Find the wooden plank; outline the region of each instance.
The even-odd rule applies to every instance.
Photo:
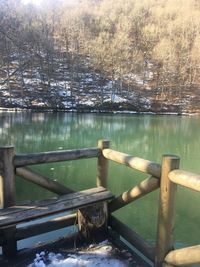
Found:
[[[16,174],[21,177],[27,180],[44,188],[50,191],[59,195],[63,195],[66,194],[71,193],[74,191],[69,188],[65,187],[65,186],[42,175],[31,170],[31,169],[23,167],[16,169]]]
[[[108,204],[109,212],[113,212],[121,208],[138,199],[155,190],[159,188],[159,181],[158,179],[153,177],[149,177],[131,189],[125,192],[118,196],[114,199]]]
[[[39,201],[37,200],[24,205],[18,206],[20,205],[16,206],[9,207],[9,209],[6,209],[0,210],[0,216],[5,216],[11,214],[9,213],[15,214],[13,213],[18,213],[19,210],[25,208],[23,209],[29,210],[27,209],[32,209],[39,206],[43,207],[48,206],[52,204],[55,204],[55,202],[59,203],[61,201],[74,200],[74,199],[92,194],[98,193],[106,191],[106,189],[102,187],[97,188],[96,186],[95,188],[93,188],[68,194],[69,195],[64,195],[57,197],[49,199],[39,200]]]
[[[22,240],[22,239],[31,237],[37,235],[60,229],[63,228],[67,228],[65,227],[71,226],[76,224],[76,218],[77,218],[76,214],[72,214],[68,215],[62,216],[55,218],[51,219],[45,222],[37,223],[36,223],[33,225],[18,228],[15,236],[16,240]]]
[[[99,153],[99,149],[97,148],[87,148],[83,149],[69,150],[59,151],[43,152],[39,153],[25,154],[19,154],[14,157],[14,163],[15,167],[22,167],[22,166],[38,164],[47,163],[58,162],[63,161],[74,160],[90,158],[97,157]]]
[[[200,245],[196,245],[198,246],[193,246],[175,250],[169,252],[165,258],[165,263],[170,265],[181,266],[197,264],[200,264]]]
[[[175,183],[199,192],[200,192],[200,175],[199,175],[189,172],[181,170],[174,170],[169,173],[169,177],[171,181]]]
[[[145,240],[134,231],[127,226],[112,215],[111,215],[109,219],[108,223],[111,227],[114,230],[132,245],[137,249],[144,255],[149,259],[152,261],[154,261],[154,248],[148,244]]]
[[[103,152],[104,157],[108,159],[112,160],[116,162],[127,166],[134,169],[138,170],[142,172],[147,173],[157,178],[160,178],[161,174],[161,168],[160,164],[155,163],[141,158],[136,157],[120,152],[110,149],[104,149]]]
[[[63,228],[65,228],[69,226],[75,225],[76,223],[77,218],[76,214],[68,214],[70,215],[61,216],[54,218],[44,222],[36,222],[33,224],[26,226],[20,227],[16,229],[15,238],[15,240],[20,240],[45,233]],[[3,243],[3,239],[2,230],[0,230],[0,247]]]
[[[21,222],[38,218],[44,216],[74,209],[93,204],[102,201],[111,199],[114,196],[110,192],[105,190],[106,189],[102,187],[97,187],[99,188],[95,188],[74,193],[63,196],[57,199],[53,202],[47,205],[28,206],[24,207],[24,206],[19,207],[8,208],[0,213],[0,227],[18,223]]]
[[[97,169],[97,186],[101,186],[106,187],[107,183],[108,167],[108,160],[104,157],[103,153],[103,149],[109,148],[110,142],[111,141],[105,140],[99,140],[98,143],[98,147],[100,151],[98,156]]]
[[[66,195],[61,196],[50,199],[38,201],[34,201],[33,205],[32,203],[19,206],[13,206],[6,209],[1,210],[0,212],[0,216],[6,216],[12,213],[12,214],[17,213],[24,208],[25,210],[32,209],[39,206],[42,207],[50,206],[51,204],[53,205],[56,203],[63,202],[61,201],[75,200],[78,198],[89,195],[94,195],[92,194],[100,193],[106,191],[106,189],[102,187],[97,188],[97,187],[94,188],[81,191],[80,191]]]
[[[158,215],[157,237],[156,244],[156,248],[155,267],[161,267],[165,257],[169,251],[173,249],[173,234],[174,230],[175,210],[175,197],[177,185],[171,182],[168,176],[171,171],[179,168],[179,161],[180,161],[179,157],[170,155],[164,155],[162,162],[162,172],[160,188],[159,210]]]

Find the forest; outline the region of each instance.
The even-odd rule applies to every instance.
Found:
[[[200,0],[93,0],[71,1],[71,5],[67,0],[55,0],[41,1],[41,5],[26,4],[21,0],[0,0],[0,107],[7,107],[79,110],[130,110],[138,112],[158,112],[199,113],[200,89]]]

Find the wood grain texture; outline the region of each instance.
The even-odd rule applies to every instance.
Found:
[[[180,161],[179,157],[170,155],[164,155],[162,162],[162,172],[160,186],[159,210],[158,215],[157,235],[156,246],[156,250],[155,267],[161,267],[165,257],[169,251],[173,249],[173,234],[174,230],[175,212],[176,201],[175,201],[177,185],[171,182],[168,176],[171,171],[179,168],[179,161]]]
[[[6,147],[0,147],[0,160],[1,164],[0,173],[0,208],[5,208],[15,204],[15,177],[13,161],[14,155],[14,147],[10,146]]]
[[[49,215],[82,207],[87,205],[91,205],[95,203],[111,199],[113,198],[113,195],[103,187],[97,187],[99,188],[94,188],[62,196],[56,199],[52,200],[52,202],[45,205],[46,204],[31,206],[16,206],[5,209],[0,212],[0,227],[15,224],[26,221]]]
[[[104,149],[109,148],[110,144],[111,143],[107,140],[99,140],[98,143],[99,152],[97,166],[97,177],[96,182],[97,186],[101,186],[106,187],[107,183],[108,169],[108,160],[104,157],[103,152]]]
[[[120,152],[110,149],[104,149],[103,152],[104,157],[111,160],[137,170],[142,172],[147,173],[157,178],[160,178],[161,174],[161,168],[160,164],[155,163],[141,158],[136,157]]]
[[[174,170],[169,173],[169,177],[171,181],[175,183],[199,192],[200,192],[200,175],[199,175],[189,172],[181,170]]]
[[[13,146],[9,146],[5,147],[1,147],[0,150],[0,159],[1,163],[0,174],[0,205],[2,209],[6,208],[10,206],[15,205],[16,192],[15,183],[15,173],[13,161],[15,153],[14,148]],[[17,252],[17,243],[14,237],[14,235],[16,231],[16,226],[12,226],[5,229],[2,231],[3,237],[2,252],[4,256],[9,257],[11,258],[15,256]]]
[[[109,208],[109,212],[113,212],[121,208],[138,199],[155,190],[159,188],[159,181],[158,179],[153,177],[150,177],[146,179],[142,181],[142,182],[131,189],[125,192],[118,196],[110,202],[108,208]]]
[[[90,158],[97,157],[99,153],[99,149],[97,148],[87,148],[83,149],[70,150],[60,151],[56,151],[46,152],[27,154],[19,154],[14,157],[14,163],[15,167],[20,167],[28,165],[40,164],[45,163],[59,162],[63,161],[74,160]]]
[[[165,263],[177,266],[183,266],[187,265],[200,264],[200,245],[196,245],[198,246],[193,246],[185,248],[174,250],[168,253],[166,257],[165,258]]]
[[[21,177],[27,180],[44,188],[50,191],[59,195],[63,195],[65,194],[72,193],[73,191],[72,189],[68,188],[61,184],[55,181],[51,180],[51,179],[34,171],[26,167],[16,168],[16,174]]]

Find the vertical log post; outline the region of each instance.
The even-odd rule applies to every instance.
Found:
[[[92,206],[91,206],[78,210],[77,215],[78,223],[79,235],[79,239],[82,241],[90,243],[96,242],[100,242],[106,239],[107,235],[107,229],[108,213],[107,204],[106,202],[102,202],[100,203],[96,203]]]
[[[0,208],[6,208],[10,206],[15,205],[15,174],[13,161],[14,155],[14,147],[12,146],[8,146],[6,147],[0,147]],[[3,232],[2,230],[4,242],[2,247],[3,255],[7,257],[12,257],[16,255],[17,249],[17,243],[15,239],[15,234],[16,228],[17,227],[13,226],[12,227],[4,228]]]
[[[107,184],[108,165],[108,160],[103,156],[102,151],[104,149],[109,148],[110,142],[111,141],[105,140],[99,140],[98,143],[98,148],[100,149],[100,153],[98,157],[97,170],[97,182],[96,180],[97,186],[102,186],[106,188]]]
[[[87,242],[98,242],[103,240],[107,236],[105,236],[107,229],[108,209],[107,204],[108,203],[105,202],[101,203],[97,203],[93,206],[92,206],[78,210],[77,216],[78,220],[79,234],[79,238]],[[102,152],[104,148],[109,148],[110,141],[106,140],[99,140],[98,143],[99,152],[97,166],[97,176],[96,183],[97,187],[102,186],[106,188],[107,183],[108,165],[108,160],[104,157]]]
[[[175,197],[177,185],[170,181],[168,177],[169,172],[175,169],[178,169],[180,160],[179,157],[170,155],[163,155],[162,166],[161,177],[160,192],[159,207],[158,216],[157,239],[156,244],[155,267],[161,267],[165,257],[169,251],[173,249],[173,232],[174,228],[175,210]]]

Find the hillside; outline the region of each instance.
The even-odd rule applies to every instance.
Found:
[[[200,113],[200,64],[200,12],[197,8],[199,3],[195,0],[190,1],[176,0],[158,1],[154,0],[146,1],[120,0],[116,1],[94,0],[81,1],[71,6],[67,5],[67,1],[48,1],[48,5],[43,2],[40,6],[26,5],[21,0],[2,0],[0,4],[0,100],[0,108],[21,108],[53,110],[102,111],[123,111],[169,113]]]

